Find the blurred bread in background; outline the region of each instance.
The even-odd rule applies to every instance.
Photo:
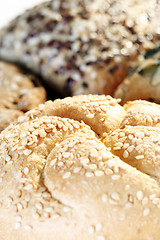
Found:
[[[42,76],[49,85],[63,95],[75,95],[92,93],[105,94],[113,94],[118,85],[122,82],[131,67],[136,62],[143,59],[143,55],[146,50],[153,48],[160,38],[160,29],[159,25],[160,15],[160,6],[156,0],[139,1],[135,0],[121,0],[117,1],[101,0],[62,0],[55,0],[46,2],[30,9],[13,20],[0,31],[0,57],[7,60],[18,62],[22,64]]]
[[[45,90],[36,77],[32,75],[26,74],[19,68],[15,65],[0,61],[0,131],[1,131],[12,122],[15,120],[25,112],[37,106],[41,103],[44,103],[46,100],[46,92]]]

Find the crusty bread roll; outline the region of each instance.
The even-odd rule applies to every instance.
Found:
[[[121,98],[121,104],[123,104],[128,101],[133,100],[140,99],[152,101],[158,103],[160,103],[160,45],[155,48],[147,52],[145,56],[145,60],[144,60],[133,68],[133,69],[126,79],[119,85],[114,94],[115,98]]]
[[[0,240],[7,240],[54,240],[136,240],[159,240],[160,230],[160,187],[159,183],[160,159],[160,130],[158,126],[159,106],[145,101],[129,103],[128,109],[134,109],[136,105],[139,113],[147,117],[147,110],[152,104],[153,111],[158,112],[154,116],[157,125],[149,125],[142,121],[136,125],[134,121],[127,125],[121,124],[127,116],[127,104],[124,109],[116,100],[108,96],[88,95],[47,102],[28,112],[19,118],[17,124],[7,127],[0,135]]]
[[[44,103],[46,100],[46,92],[45,90],[36,77],[30,74],[24,73],[24,71],[15,65],[0,61],[0,131],[1,131],[12,122],[14,121],[25,112],[37,106],[41,103]]]
[[[19,62],[34,71],[42,75],[45,81],[64,95],[75,95],[93,93],[103,93],[112,95],[117,87],[125,77],[129,69],[137,59],[141,59],[145,50],[152,48],[159,39],[159,22],[160,18],[159,9],[159,3],[155,0],[137,0],[116,0],[112,1],[108,0],[52,0],[41,4],[27,11],[15,19],[3,29],[0,32],[0,57],[14,61]]]

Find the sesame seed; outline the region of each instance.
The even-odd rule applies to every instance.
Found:
[[[45,105],[44,104],[40,104],[38,107],[38,110],[41,111],[45,108]]]
[[[64,152],[62,153],[63,157],[68,159],[70,157],[70,153],[68,152]]]
[[[94,176],[95,175],[91,172],[87,172],[86,171],[85,176],[89,178]]]
[[[15,225],[15,229],[18,230],[20,228],[21,224],[20,222],[16,222]]]
[[[96,227],[96,231],[100,231],[102,228],[102,224],[100,223],[98,223],[94,226]]]
[[[41,138],[45,138],[47,134],[44,130],[45,129],[40,129],[38,132],[38,133]]]
[[[128,151],[125,150],[123,153],[123,157],[126,158],[128,158],[129,154]]]
[[[53,210],[53,208],[51,207],[46,207],[44,210],[47,212],[51,213]]]
[[[133,135],[131,134],[129,134],[128,137],[131,141],[133,139]]]
[[[58,165],[60,167],[61,167],[65,164],[62,162],[58,162],[57,166]]]
[[[30,196],[28,193],[25,197],[25,201],[28,202],[29,202],[31,197]]]
[[[25,167],[23,171],[26,176],[29,172],[29,168],[27,167]]]
[[[99,236],[98,235],[97,240],[105,240],[105,237],[103,236]]]
[[[32,184],[29,184],[25,186],[24,189],[29,191],[30,190],[34,187],[33,186]]]
[[[130,189],[130,185],[127,184],[125,187],[125,189],[126,191]]]
[[[57,161],[57,159],[55,159],[50,162],[50,166],[54,166]]]
[[[129,147],[129,143],[124,143],[123,148],[123,149],[127,149]]]
[[[106,112],[107,110],[107,106],[101,105],[100,108],[102,111]]]
[[[144,197],[142,201],[142,204],[145,205],[148,203],[148,198],[146,197]]]
[[[20,123],[24,121],[25,121],[26,117],[22,116],[18,118],[18,123]]]
[[[119,167],[118,166],[114,166],[113,168],[113,172],[116,174],[119,173]]]
[[[121,137],[125,137],[125,133],[124,132],[120,132],[119,135]]]
[[[79,129],[79,124],[75,123],[73,123],[74,128]]]
[[[24,208],[23,207],[21,203],[17,203],[17,210],[20,211]]]
[[[127,150],[129,153],[133,151],[134,147],[133,145],[132,145],[128,147]]]
[[[116,147],[120,147],[120,149],[123,145],[123,143],[119,142],[114,145]]]
[[[145,208],[143,212],[143,216],[145,216],[149,215],[150,211],[150,209],[149,208]]]
[[[17,222],[21,222],[22,218],[19,214],[17,217],[16,215],[16,220]]]
[[[142,144],[137,146],[136,146],[135,150],[137,151],[141,149],[142,148]]]
[[[35,205],[36,209],[41,210],[42,210],[42,204],[40,203],[36,203]]]
[[[70,210],[70,208],[65,206],[64,208],[63,206],[63,211],[65,212],[69,212]]]
[[[89,167],[91,170],[96,170],[97,169],[97,165],[95,164],[90,164]]]
[[[114,192],[111,194],[112,199],[117,201],[120,200],[120,197],[118,193]]]
[[[6,198],[6,201],[10,203],[14,201],[13,200],[10,196]]]
[[[74,168],[73,172],[76,173],[80,172],[81,168],[82,167],[77,167],[75,168]]]
[[[152,200],[157,196],[155,194],[151,194],[153,195],[150,195],[149,199]]]
[[[112,175],[112,180],[119,180],[120,179],[120,175]]]
[[[81,157],[80,162],[82,165],[87,165],[85,164],[89,163],[89,159],[87,158],[82,158]]]
[[[23,227],[27,230],[31,230],[32,228],[32,226],[30,225],[26,225]]]
[[[12,159],[11,158],[8,154],[5,159],[7,163],[8,162]]]
[[[138,200],[140,200],[141,201],[143,197],[143,192],[142,191],[138,191],[136,195]]]
[[[113,172],[111,169],[106,169],[105,172],[106,175],[110,175],[114,173]]]
[[[27,149],[23,151],[24,155],[28,156],[29,155],[30,155],[32,151],[28,149]]]
[[[104,175],[104,172],[100,170],[97,170],[94,172],[95,176],[99,177]]]
[[[113,147],[113,150],[116,151],[121,149],[121,147]]]
[[[94,118],[94,114],[87,114],[86,117],[89,118]]]
[[[94,226],[90,226],[88,230],[89,234],[93,234],[95,231],[95,230]]]
[[[131,195],[128,196],[128,201],[131,203],[135,202],[134,201],[133,196]]]
[[[70,172],[66,172],[65,174],[64,172],[63,179],[66,179],[70,177],[71,175],[71,173]]]
[[[144,155],[139,155],[135,157],[137,160],[145,158],[144,157]]]
[[[102,196],[102,202],[105,202],[103,203],[107,202],[107,196],[108,195],[104,194]]]
[[[135,135],[136,138],[144,138],[145,134],[144,136],[144,132],[140,131],[138,132],[136,132]]]
[[[107,164],[108,162],[108,167],[111,168],[115,166],[116,162],[113,160],[112,159],[108,160]]]

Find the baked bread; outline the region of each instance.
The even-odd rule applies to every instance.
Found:
[[[14,121],[15,120],[25,112],[37,106],[41,103],[44,103],[46,99],[46,93],[45,89],[41,86],[37,79],[33,75],[25,74],[21,69],[16,66],[12,64],[6,63],[1,61],[0,64],[0,131],[2,131],[9,123]]]
[[[128,101],[131,100],[141,99],[146,100],[153,101],[157,103],[160,103],[160,44],[159,46],[147,52],[145,56],[145,60],[143,61],[133,69],[127,78],[120,84],[115,92],[114,96],[117,98],[121,98],[122,102],[121,103],[123,104]]]
[[[10,24],[0,31],[0,57],[9,60],[19,62],[39,74],[55,89],[55,88],[64,95],[75,95],[93,93],[103,93],[112,95],[117,87],[126,76],[129,69],[137,59],[142,59],[145,50],[153,47],[160,38],[159,22],[160,18],[159,9],[159,3],[155,0],[147,0],[147,5],[145,0],[119,0],[113,1],[107,0],[53,0],[41,4],[27,11],[20,16],[13,20]]]
[[[160,109],[159,105],[142,101],[136,101],[123,108],[116,100],[106,96],[88,95],[47,102],[28,112],[18,119],[18,123],[8,127],[0,134],[0,208],[0,240],[28,240],[32,239],[37,240],[80,240],[84,239],[93,240],[147,240],[151,239],[159,240],[160,230],[160,187],[159,183],[160,157],[159,142],[160,144],[159,113],[155,110]],[[129,110],[136,108],[149,120],[146,109],[152,105],[156,124],[148,126],[145,120],[136,126],[134,121],[130,121],[130,125],[123,125],[122,120],[126,118]],[[65,118],[67,104],[73,112]],[[59,104],[59,110],[56,117],[57,103]],[[112,119],[118,122],[112,126]],[[96,118],[97,124],[96,128],[93,123]],[[121,117],[119,111],[117,116],[117,107],[121,112]],[[77,103],[79,100],[79,108]]]

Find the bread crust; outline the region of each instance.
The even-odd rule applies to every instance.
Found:
[[[105,105],[107,106],[104,118],[109,119],[116,118],[115,106],[119,103],[110,97],[88,95],[47,102],[28,112],[18,119],[18,123],[8,127],[0,134],[0,218],[0,238],[10,240],[32,239],[37,240],[76,240],[88,239],[93,240],[140,240],[159,239],[160,220],[159,175],[159,152],[160,131],[158,126],[150,126],[143,124],[122,126],[121,123],[127,115],[126,106],[124,108],[119,105],[122,115],[121,119],[117,114],[117,124],[113,126],[111,121],[110,128],[105,127],[101,120],[100,106]],[[139,112],[147,113],[146,109],[151,106],[159,108],[156,104],[141,101],[139,107]],[[87,110],[81,111],[81,105],[85,106],[88,111],[92,109],[99,114],[99,118],[95,114],[92,120],[88,121]],[[65,117],[67,102],[73,113]],[[102,131],[98,132],[94,125],[94,117]],[[93,107],[94,102],[100,103]],[[75,116],[74,109],[77,113],[77,120]],[[131,145],[135,146],[131,152]],[[140,102],[136,100],[135,105]]]

